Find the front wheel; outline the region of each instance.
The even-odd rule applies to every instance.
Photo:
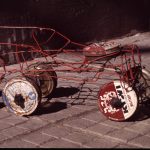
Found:
[[[28,79],[24,77],[17,77],[10,79],[6,84],[2,92],[2,98],[4,102],[4,103],[8,109],[8,110],[17,115],[22,116],[26,116],[32,114],[37,108],[41,100],[41,92],[39,88],[33,80]]]
[[[126,81],[127,77],[129,82],[134,81],[132,82],[132,86],[136,92],[138,97],[138,99],[140,103],[149,101],[150,99],[150,73],[147,69],[139,67],[135,67],[131,69],[131,71],[127,71],[126,74],[125,79]],[[131,73],[129,72],[131,72],[132,70],[132,72],[134,79],[134,80],[131,79]]]
[[[100,110],[105,116],[111,120],[118,121],[123,121],[128,119],[133,116],[133,115],[136,111],[138,105],[138,101],[136,93],[132,87],[131,87],[126,83],[119,80],[117,80],[104,85],[100,90],[98,96],[98,105]]]

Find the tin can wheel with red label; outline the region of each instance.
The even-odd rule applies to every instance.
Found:
[[[32,80],[21,77],[15,77],[17,78],[10,79],[6,84],[3,90],[2,95],[2,96],[4,103],[8,109],[10,111],[17,115],[22,116],[26,116],[32,114],[37,108],[41,100],[41,93],[38,86],[32,81]]]
[[[128,119],[133,116],[137,109],[138,103],[138,101],[136,93],[133,89],[132,87],[131,87],[126,83],[122,81],[118,80],[116,80],[105,85],[100,89],[98,97],[98,103],[100,111],[108,118],[115,121],[123,121]]]

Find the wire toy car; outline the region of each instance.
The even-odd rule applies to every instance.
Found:
[[[56,88],[58,80],[57,72],[69,72],[71,76],[63,74],[58,78],[79,82],[81,86],[86,83],[93,84],[99,80],[102,81],[106,81],[99,90],[97,96],[99,109],[101,113],[111,120],[120,121],[126,120],[132,117],[135,113],[139,104],[149,100],[150,96],[150,90],[149,86],[150,74],[142,64],[140,50],[136,45],[128,45],[124,46],[114,43],[106,42],[92,43],[88,45],[74,42],[67,37],[53,29],[49,28],[33,27],[22,27],[0,26],[0,34],[2,42],[0,42],[1,53],[0,54],[0,79],[2,87],[2,98],[6,106],[9,110],[17,115],[24,116],[30,115],[37,110],[40,105],[42,97],[46,97],[54,92]],[[94,75],[85,78],[77,77],[73,77],[73,72],[79,73],[79,74],[84,72],[88,74],[92,73]],[[68,59],[62,59],[57,56],[62,55],[68,55]],[[4,39],[4,31],[7,31],[8,37]],[[16,37],[17,33],[22,35],[22,39]],[[9,48],[9,52],[7,52],[7,48]]]

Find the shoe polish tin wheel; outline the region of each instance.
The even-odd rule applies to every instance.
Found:
[[[27,72],[27,73],[33,75],[29,78],[32,78],[36,81],[40,88],[42,93],[42,97],[46,97],[53,93],[53,92],[56,88],[57,84],[57,75],[56,73],[50,65],[41,63],[36,63],[38,64],[33,64],[29,66],[28,65]]]
[[[9,110],[17,115],[24,116],[32,114],[37,108],[39,103],[41,99],[40,95],[40,91],[39,91],[38,87],[32,80],[28,80],[24,78],[14,78],[16,79],[11,79],[11,80],[7,82],[3,90],[2,95],[3,100],[5,104]]]
[[[109,83],[103,86],[101,90],[99,91],[98,104],[101,112],[108,118],[112,120],[119,121],[127,120],[129,118],[134,114],[137,108],[138,102],[138,100],[135,91],[131,88],[133,87],[129,87],[127,83],[122,82],[118,80]]]

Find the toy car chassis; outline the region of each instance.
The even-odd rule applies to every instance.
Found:
[[[131,45],[123,46],[113,43],[105,42],[97,43],[93,43],[89,45],[86,45],[74,42],[65,36],[51,28],[31,27],[19,27],[1,26],[0,31],[9,30],[9,38],[16,38],[14,32],[22,30],[29,34],[30,38],[24,39],[23,41],[15,40],[15,42],[5,41],[0,42],[1,48],[8,47],[11,49],[8,53],[6,50],[0,52],[0,81],[3,86],[2,91],[2,96],[4,103],[9,110],[17,115],[24,116],[29,115],[36,111],[40,105],[42,97],[46,97],[54,92],[57,86],[58,72],[80,73],[84,72],[88,73],[92,73],[95,75],[84,78],[70,76],[66,76],[62,74],[59,78],[78,82],[82,85],[86,83],[93,84],[99,80],[106,80],[106,82],[100,89],[98,93],[98,102],[99,110],[107,117],[112,120],[121,121],[131,118],[135,113],[139,104],[150,99],[150,91],[149,87],[150,73],[142,65],[140,51],[136,45]],[[60,53],[68,56],[68,60],[59,58]],[[14,60],[13,64],[10,64],[10,60],[7,60],[8,54]],[[70,57],[72,61],[68,61]]]

